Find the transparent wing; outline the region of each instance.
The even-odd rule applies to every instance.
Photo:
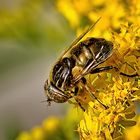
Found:
[[[76,38],[68,48],[68,49],[65,50],[61,56],[62,57],[71,49],[85,36],[98,22],[101,18],[101,16],[98,20],[97,18],[97,21],[93,24],[86,30],[85,29],[85,33],[84,31],[80,36]],[[61,59],[61,58],[60,57],[60,59]]]
[[[81,74],[76,77],[75,78],[73,81],[73,83],[75,83],[79,81],[82,77],[90,73],[91,73],[91,71],[95,69],[98,65],[102,63],[112,55],[112,49],[114,48],[111,47],[107,48],[106,46],[102,46],[100,50],[97,55],[96,55],[94,59],[91,59],[87,65],[85,66],[81,72]],[[104,51],[105,50],[107,51]]]

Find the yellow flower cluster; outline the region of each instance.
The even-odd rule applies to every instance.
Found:
[[[71,108],[63,119],[58,117],[50,117],[44,120],[41,125],[37,126],[36,126],[29,131],[24,131],[15,139],[18,140],[74,140],[72,139],[78,140],[79,138],[78,134],[76,130],[77,129],[77,125],[81,118],[80,117],[83,112],[80,109],[77,113],[77,108],[72,109]]]
[[[135,115],[135,108],[134,101],[140,100],[140,41],[140,30],[139,26],[133,25],[129,26],[126,24],[121,27],[120,33],[112,32],[112,42],[114,42],[114,50],[112,55],[106,62],[101,65],[104,66],[113,65],[114,69],[106,72],[92,75],[88,75],[86,78],[88,82],[88,85],[93,92],[93,94],[97,97],[99,101],[91,99],[87,101],[80,100],[82,104],[88,103],[86,111],[84,113],[83,118],[80,122],[78,130],[80,135],[81,140],[89,139],[90,140],[103,140],[105,139],[110,140],[119,138],[123,139],[124,135],[123,134],[126,127],[135,125],[137,123],[133,119]],[[89,93],[87,91],[86,96],[85,93],[83,98],[82,93],[80,93],[81,98],[85,100],[85,96],[89,97]],[[104,104],[107,108],[103,107]]]
[[[87,80],[87,84],[91,91],[94,97],[88,92],[82,84],[79,85],[81,88],[77,97],[81,104],[86,110],[84,113],[83,118],[80,122],[78,129],[81,140],[86,140],[84,139],[93,140],[101,140],[108,139],[106,140],[119,139],[124,139],[124,129],[128,126],[132,126],[136,124],[134,120],[135,112],[135,106],[134,102],[140,99],[140,0],[130,0],[124,1],[116,0],[112,1],[112,0],[107,1],[103,0],[82,0],[78,1],[74,0],[65,0],[67,1],[58,0],[57,6],[59,10],[69,22],[72,27],[75,28],[78,34],[82,32],[81,25],[87,26],[86,25],[94,22],[100,17],[102,18],[97,24],[93,32],[89,33],[89,36],[98,37],[102,37],[107,39],[113,42],[114,46],[113,54],[107,61],[99,66],[112,66],[115,68],[106,72],[92,75],[88,75],[85,77]],[[97,98],[96,100],[93,98]]]
[[[21,133],[17,138],[16,140],[43,140],[48,139],[49,135],[53,135],[51,134],[56,131],[58,128],[60,124],[60,119],[59,119],[55,117],[51,117],[43,121],[43,122],[41,126],[37,126],[31,129],[30,132],[26,132],[26,131]]]
[[[140,4],[139,0],[129,0],[125,1],[115,0],[107,0],[109,1],[103,0],[68,0],[62,1],[64,0],[58,0],[57,5],[58,10],[60,11],[69,22],[72,27],[78,29],[83,25],[84,27],[93,23],[100,17],[101,17],[101,20],[96,27],[98,28],[94,29],[94,36],[107,37],[109,33],[109,30],[118,31],[118,30],[120,27],[120,23],[125,22],[134,23],[139,26],[140,22],[140,17],[139,19],[140,11]]]
[[[109,140],[120,137],[123,132],[123,128],[128,126],[132,126],[135,125],[135,121],[131,119],[135,116],[135,108],[133,103],[133,99],[138,99],[137,94],[136,96],[131,92],[133,91],[134,93],[138,91],[138,88],[133,87],[132,83],[130,82],[125,82],[124,84],[121,78],[117,80],[114,77],[112,85],[111,84],[106,87],[106,90],[100,90],[98,93],[98,99],[100,99],[108,108],[105,109],[97,100],[89,102],[89,105],[87,109],[84,113],[84,117],[83,118],[80,122],[78,130],[82,139],[107,139]],[[99,80],[101,80],[100,77]]]

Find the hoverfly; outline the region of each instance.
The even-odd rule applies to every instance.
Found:
[[[63,103],[67,101],[71,98],[77,95],[78,91],[78,87],[77,84],[83,79],[85,75],[90,74],[92,74],[107,70],[112,68],[113,67],[109,66],[98,68],[96,67],[108,59],[112,54],[113,47],[113,43],[102,38],[95,38],[91,37],[86,39],[86,40],[80,42],[80,41],[96,24],[100,19],[100,17],[97,21],[82,34],[76,39],[73,42],[70,46],[63,54],[60,58],[55,64],[50,73],[50,78],[46,81],[44,86],[45,92],[47,96],[47,102],[49,102],[53,101],[57,103]]]

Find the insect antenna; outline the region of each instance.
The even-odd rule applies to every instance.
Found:
[[[47,99],[45,100],[40,101],[40,103],[47,103],[47,106],[50,106],[51,105],[50,100]]]
[[[40,103],[44,103],[47,102],[47,99],[45,100],[40,101]]]

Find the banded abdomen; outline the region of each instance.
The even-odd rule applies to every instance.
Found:
[[[76,63],[75,66],[79,68],[80,70],[81,68],[81,72],[84,73],[83,75],[90,73],[90,71],[96,67],[101,63],[105,61],[110,55],[112,51],[113,47],[113,44],[111,42],[104,40],[106,39],[98,38],[89,38],[77,44],[77,46],[71,50],[71,55],[73,59],[74,59]]]

